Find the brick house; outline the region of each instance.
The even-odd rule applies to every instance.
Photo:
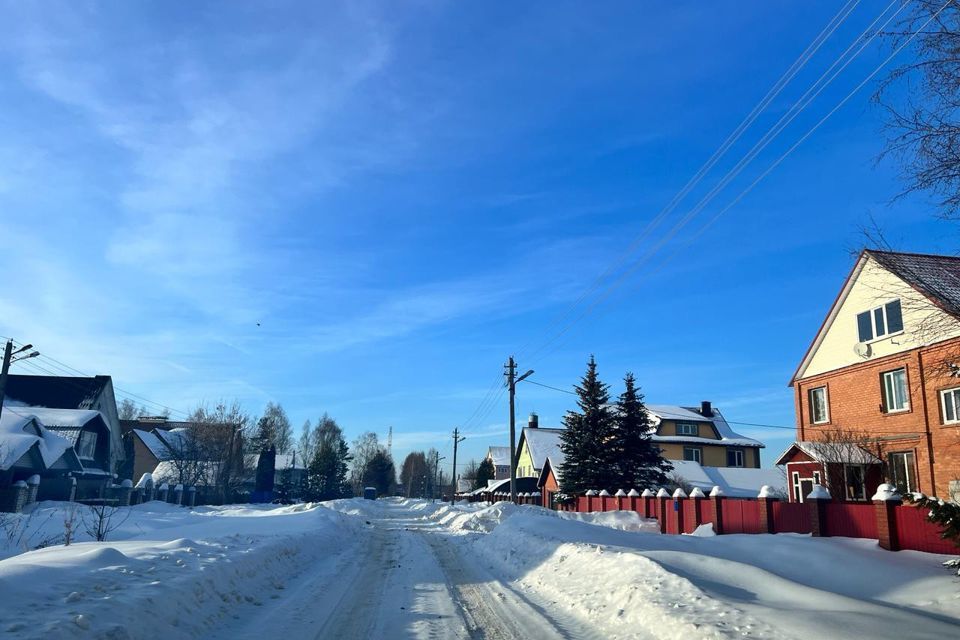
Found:
[[[787,467],[790,500],[801,501],[813,483],[828,485],[835,500],[867,501],[882,481],[893,482],[902,492],[913,491],[960,499],[960,258],[867,250],[861,253],[789,384],[794,388],[797,440],[776,462]]]

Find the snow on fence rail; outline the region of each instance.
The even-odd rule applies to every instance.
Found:
[[[708,498],[697,490],[689,496],[668,493],[662,489],[656,493],[648,490],[639,495],[635,490],[626,495],[620,490],[613,496],[590,491],[556,507],[560,510],[585,513],[628,510],[658,521],[662,534],[690,534],[700,525],[711,524],[716,534],[800,533],[821,537],[831,536],[876,539],[882,548],[890,550],[912,550],[945,554],[958,554],[958,548],[953,542],[940,538],[941,528],[929,520],[927,509],[903,503],[895,493],[882,497],[878,493],[872,503],[835,502],[823,491],[824,497],[809,497],[805,503],[784,502],[773,496],[753,498],[730,498],[715,489]],[[519,494],[516,503],[549,507],[545,502],[549,499],[536,494]],[[470,501],[489,500],[509,500],[509,493],[469,495]]]

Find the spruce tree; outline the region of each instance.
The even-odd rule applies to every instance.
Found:
[[[340,429],[333,420],[329,420],[318,426],[316,450],[308,466],[306,491],[308,500],[317,501],[335,499],[352,495],[346,480],[350,457],[348,447]]]
[[[650,440],[652,426],[643,400],[643,396],[636,387],[633,373],[627,373],[624,378],[625,390],[620,396],[616,405],[615,428],[609,445],[614,456],[615,472],[615,489],[628,490],[632,489],[641,490],[665,485],[667,481],[666,473],[673,469],[672,465],[662,457],[659,447]]]
[[[488,484],[488,480],[492,480],[495,479],[495,468],[491,459],[486,457],[477,468],[476,476],[473,484],[474,489],[485,488]]]
[[[614,456],[608,444],[613,435],[615,423],[609,404],[608,386],[599,380],[595,360],[592,355],[580,385],[576,387],[579,411],[568,411],[563,420],[565,428],[561,434],[561,449],[566,459],[561,466],[562,491],[570,495],[579,494],[591,489],[596,490],[609,489],[616,482]]]

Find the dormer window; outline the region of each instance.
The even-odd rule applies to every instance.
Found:
[[[857,318],[859,341],[866,342],[903,331],[901,301],[897,299],[875,308],[858,314]]]
[[[676,431],[678,436],[692,436],[699,437],[699,432],[698,425],[695,423],[677,423],[676,427]]]
[[[77,444],[77,455],[82,459],[94,460],[96,448],[98,438],[96,433],[88,431],[82,431]]]

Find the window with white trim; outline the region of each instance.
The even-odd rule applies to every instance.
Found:
[[[727,449],[727,467],[744,467],[744,451],[741,449]]]
[[[866,342],[889,335],[901,332],[903,328],[901,301],[897,299],[875,308],[857,314],[858,333],[860,342]]]
[[[683,454],[685,461],[693,461],[698,463],[702,463],[702,452],[701,448],[697,447],[684,447]]]
[[[699,436],[699,431],[697,423],[676,423],[676,431],[678,436]]]
[[[949,424],[960,422],[960,387],[942,390],[940,393],[943,419],[944,423]]]
[[[808,400],[810,420],[811,424],[821,424],[829,422],[829,411],[827,393],[827,388],[823,386],[808,390]]]
[[[77,444],[77,454],[79,458],[91,460],[95,458],[95,454],[98,437],[97,433],[89,431],[82,431]]]
[[[909,410],[910,406],[905,367],[895,370],[886,372],[882,374],[884,408],[886,412],[895,412]]]

